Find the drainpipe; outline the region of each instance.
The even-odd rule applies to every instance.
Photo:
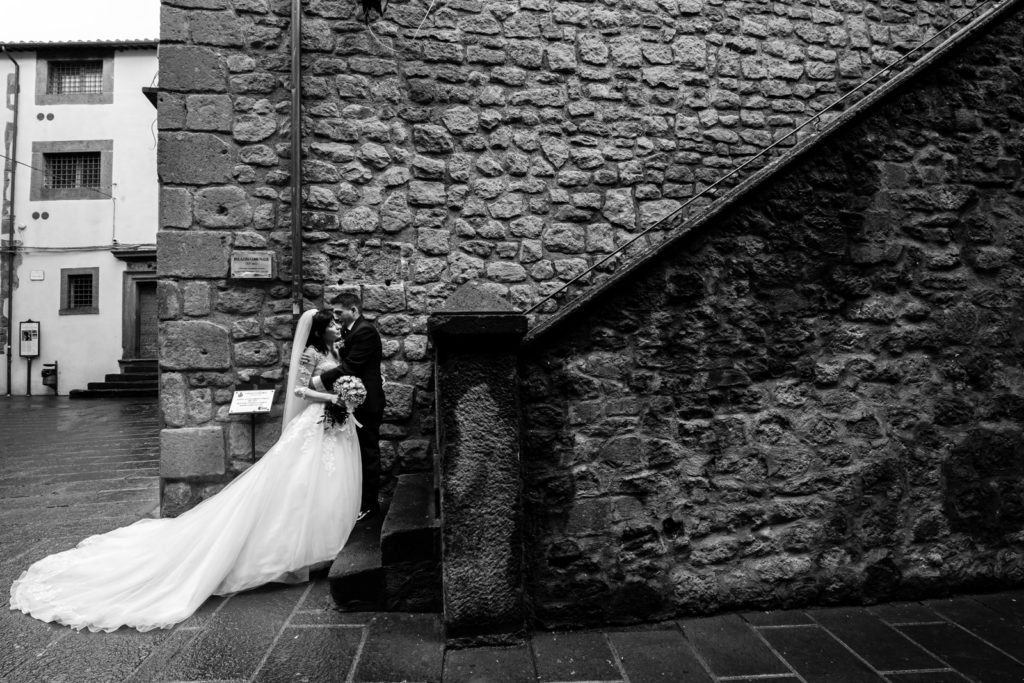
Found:
[[[16,214],[15,210],[16,202],[15,184],[17,175],[17,140],[20,93],[20,65],[10,54],[5,46],[0,46],[5,55],[15,65],[14,112],[12,130],[11,170],[11,198],[9,228],[9,243],[7,253],[8,264],[7,275],[7,342],[5,350],[6,356],[6,396],[10,398],[12,385],[13,295],[15,256],[15,226]]]
[[[299,316],[302,312],[303,288],[302,265],[302,237],[301,233],[302,205],[301,92],[301,32],[302,0],[292,0],[291,15],[291,82],[292,86],[291,115],[291,184],[292,216],[292,276],[293,316]]]

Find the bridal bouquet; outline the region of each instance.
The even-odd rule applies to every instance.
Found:
[[[350,414],[354,409],[365,401],[367,394],[366,390],[361,380],[354,376],[348,375],[342,375],[333,382],[332,392],[341,398],[341,404],[331,403],[326,404],[322,420],[325,430],[339,425],[344,426]],[[357,426],[361,426],[352,416],[352,420]]]

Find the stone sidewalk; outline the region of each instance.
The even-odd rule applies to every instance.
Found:
[[[711,681],[944,683],[948,681],[1024,682],[1024,591],[871,607],[757,612],[673,621],[639,628],[563,633],[539,633],[521,647],[445,651],[438,615],[342,613],[334,610],[324,576],[302,586],[270,586],[224,599],[212,598],[192,617],[172,630],[143,633],[123,629],[112,634],[78,633],[4,609],[0,618],[0,682],[177,681],[444,681],[448,683],[595,681],[621,681],[625,683]],[[73,401],[50,397],[0,399],[0,580],[5,590],[28,564],[50,553],[71,547],[85,536],[129,523],[156,509],[158,491],[157,406],[134,400]]]

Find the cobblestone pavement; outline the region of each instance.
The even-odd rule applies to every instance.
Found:
[[[227,598],[212,598],[195,615],[174,629],[139,633],[133,630],[94,634],[43,623],[6,609],[0,614],[0,682],[197,681],[444,681],[448,683],[511,683],[571,681],[671,682],[845,682],[940,683],[966,680],[993,683],[1024,681],[1024,591],[870,607],[757,612],[676,621],[632,629],[537,634],[521,647],[444,651],[440,621],[436,615],[342,613],[334,610],[323,576],[306,585],[268,587]],[[4,591],[27,565],[47,554],[71,547],[83,537],[132,522],[156,509],[158,492],[158,430],[156,405],[132,400],[73,401],[52,397],[0,399],[0,581]]]

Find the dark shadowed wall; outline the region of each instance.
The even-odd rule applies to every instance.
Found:
[[[1024,581],[1024,192],[1020,176],[1024,143],[1023,22],[1018,18],[966,49],[744,202],[741,208],[667,252],[583,313],[567,320],[527,351],[523,392],[527,424],[524,457],[530,593],[539,623],[553,625],[634,620],[728,608],[870,601],[986,588]]]

